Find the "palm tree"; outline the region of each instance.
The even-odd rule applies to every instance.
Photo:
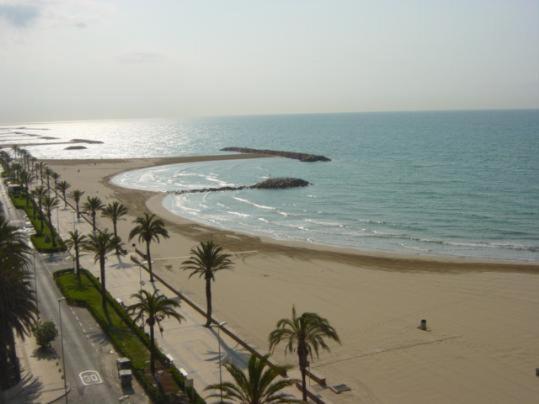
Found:
[[[42,203],[45,210],[50,231],[52,239],[52,246],[56,248],[56,232],[53,227],[52,222],[52,210],[59,207],[59,201],[57,197],[46,195],[43,199]]]
[[[215,384],[207,386],[205,390],[216,391],[207,397],[210,398],[222,399],[244,404],[274,404],[299,403],[302,401],[296,399],[288,393],[283,392],[284,389],[294,385],[297,381],[293,379],[277,379],[289,368],[285,367],[271,367],[268,362],[268,354],[260,358],[255,355],[251,355],[248,364],[247,373],[242,372],[240,368],[231,363],[226,363],[224,366],[233,379],[233,382],[224,382],[220,384]]]
[[[103,204],[99,197],[92,197],[88,196],[86,201],[83,206],[84,210],[91,215],[93,232],[94,234],[96,231],[96,215],[97,211],[102,209],[104,205]]]
[[[45,169],[45,174],[47,186],[47,191],[51,192],[50,191],[50,179],[54,172],[53,171],[53,170],[47,167]]]
[[[276,329],[270,333],[269,338],[270,350],[273,351],[277,345],[283,342],[286,344],[284,353],[297,352],[302,379],[303,400],[307,402],[306,372],[309,364],[308,359],[313,359],[313,353],[318,357],[320,348],[330,351],[325,339],[330,339],[340,343],[340,339],[335,329],[329,324],[328,320],[319,316],[318,314],[306,312],[297,317],[295,307],[292,307],[292,319],[282,319],[277,322]]]
[[[43,200],[47,194],[47,190],[42,186],[40,185],[35,188],[33,192],[36,199],[37,199],[39,210],[37,213],[39,214],[40,224],[40,234],[43,230]]]
[[[189,278],[195,275],[205,279],[206,297],[207,302],[206,327],[210,326],[212,319],[212,299],[211,282],[215,280],[215,273],[221,270],[231,268],[232,262],[230,259],[230,255],[222,252],[222,247],[218,246],[211,241],[202,242],[196,247],[191,249],[190,254],[190,258],[182,263],[182,269],[191,271]]]
[[[51,173],[51,177],[53,178],[54,184],[54,189],[56,194],[57,194],[58,188],[58,181],[60,177],[60,176],[57,172],[53,171]]]
[[[95,262],[99,262],[100,268],[101,291],[102,297],[102,304],[104,312],[108,315],[106,300],[106,291],[105,264],[107,259],[107,255],[115,250],[119,241],[107,228],[106,230],[88,235],[87,238],[82,245],[83,250],[94,254],[94,258]]]
[[[83,245],[86,240],[86,236],[79,233],[77,229],[74,231],[70,231],[67,238],[66,243],[67,247],[74,250],[75,256],[76,272],[79,284],[79,286],[81,281],[80,274],[80,249]]]
[[[106,207],[104,207],[102,211],[102,215],[111,219],[113,226],[113,232],[116,237],[118,237],[117,228],[117,223],[121,218],[127,214],[128,210],[126,206],[117,201],[109,203]],[[115,252],[119,253],[119,249]]]
[[[10,226],[5,218],[0,216],[0,375],[0,390],[7,389],[20,381],[20,370],[15,349],[15,334],[22,338],[29,335],[37,320],[37,309],[35,295],[27,272],[29,247],[25,242],[24,236],[14,226]]]
[[[30,184],[34,178],[28,171],[24,170],[22,170],[19,175],[20,182],[23,187],[25,196],[25,203],[27,207],[29,202],[30,198],[30,194],[29,192]]]
[[[134,320],[136,322],[145,317],[146,321],[150,328],[150,346],[151,344],[150,355],[151,374],[155,376],[155,354],[156,348],[155,344],[154,327],[156,323],[159,327],[161,332],[163,332],[160,322],[166,318],[170,317],[174,318],[179,322],[186,319],[174,310],[180,306],[178,301],[166,297],[155,290],[151,293],[145,290],[142,290],[132,296],[137,302],[128,307],[128,312],[135,315]]]
[[[44,184],[44,171],[46,167],[46,164],[43,162],[41,161],[36,164],[36,169],[39,173],[39,177],[42,187]]]
[[[60,181],[57,185],[58,191],[59,189],[62,195],[62,198],[64,202],[64,207],[67,208],[66,192],[70,187],[71,186],[67,181],[63,180],[64,181]]]
[[[80,190],[76,189],[77,190],[73,190],[71,194],[72,197],[75,202],[76,207],[76,211],[77,219],[80,219],[80,206],[79,208],[81,197],[83,196],[84,192]]]
[[[152,241],[159,243],[161,235],[164,238],[169,238],[168,232],[165,228],[164,222],[153,214],[144,213],[144,216],[136,218],[133,223],[137,225],[129,232],[129,241],[138,235],[138,241],[140,242],[144,241],[146,244],[146,257],[148,264],[148,269],[150,273],[150,281],[154,283],[150,250],[150,245]]]

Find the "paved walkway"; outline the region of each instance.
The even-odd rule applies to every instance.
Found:
[[[18,338],[16,342],[17,355],[20,362],[22,376],[22,380],[20,384],[6,392],[6,403],[20,403],[24,402],[41,403],[51,403],[59,399],[65,395],[64,384],[62,376],[61,362],[59,357],[54,350],[45,353],[38,351],[35,339],[32,335],[22,340]]]
[[[205,396],[204,388],[208,385],[219,382],[219,341],[216,329],[209,329],[203,326],[205,318],[185,303],[182,303],[179,312],[186,319],[180,323],[173,319],[168,319],[162,322],[163,334],[156,328],[156,338],[161,350],[171,358],[179,369],[183,369],[194,382],[194,386],[201,395]],[[149,282],[149,274],[130,261],[128,256],[119,258],[114,255],[110,255],[106,265],[107,288],[113,297],[121,300],[126,306],[134,303],[132,295],[142,289],[153,291],[155,287],[166,296],[173,298],[178,297],[156,279],[153,285]],[[91,225],[84,220],[77,221],[72,209],[59,208],[58,213],[58,221],[62,238],[66,240],[68,232],[76,228],[82,234],[91,234]],[[234,341],[221,333],[221,359],[229,361],[245,369],[246,362],[250,355]],[[81,265],[99,278],[99,266],[95,264],[92,256],[87,254],[81,257]],[[229,380],[228,373],[223,369],[222,376],[224,380]],[[56,216],[53,216],[53,223],[56,223]]]

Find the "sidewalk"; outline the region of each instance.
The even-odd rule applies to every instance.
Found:
[[[4,393],[6,403],[19,403],[24,402],[41,403],[45,404],[54,402],[65,395],[62,369],[59,357],[54,350],[42,354],[37,348],[34,337],[30,336],[23,340],[17,338],[16,343],[17,355],[20,362],[22,378],[21,382],[16,386]]]

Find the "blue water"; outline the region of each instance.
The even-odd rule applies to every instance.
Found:
[[[250,184],[272,176],[291,176],[303,178],[314,184],[307,188],[276,191],[249,190],[203,194],[169,195],[165,200],[165,206],[176,213],[210,225],[287,240],[298,240],[370,251],[386,251],[399,253],[539,261],[539,111],[485,111],[477,112],[379,113],[210,118],[191,120],[139,120],[48,123],[35,126],[49,128],[47,135],[64,139],[81,138],[102,139],[105,145],[89,145],[87,151],[64,151],[62,146],[30,147],[37,157],[134,157],[216,153],[223,146],[241,146],[300,151],[327,155],[333,160],[328,163],[306,163],[280,158],[215,162],[152,168],[128,173],[115,178],[115,182],[131,187],[164,191],[231,184]]]

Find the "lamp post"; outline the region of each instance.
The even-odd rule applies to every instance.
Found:
[[[223,400],[223,396],[222,383],[223,383],[222,378],[222,360],[221,345],[220,328],[227,324],[224,320],[223,322],[217,323],[217,329],[218,345],[219,365],[219,374],[220,394],[220,401],[222,404]]]
[[[37,277],[36,265],[36,261],[35,250],[32,250],[33,262],[34,284],[35,282],[35,295],[37,314],[39,320],[40,317],[39,307],[38,296]]]
[[[61,311],[61,302],[66,300],[65,296],[58,298],[58,313],[60,329],[61,341],[61,348],[62,364],[64,387],[65,402],[68,403],[67,392],[66,368],[65,363],[64,347],[63,334],[63,329]]]
[[[142,279],[142,267],[141,265],[137,265],[139,266],[139,292],[141,292],[143,288],[144,284],[144,282]],[[145,331],[145,324],[144,317],[143,315],[141,316],[142,330]],[[132,242],[132,246],[135,250],[136,248],[136,244]]]
[[[59,208],[56,208],[56,218],[57,226],[56,230],[57,230],[58,237],[60,237],[60,233],[59,218]]]

